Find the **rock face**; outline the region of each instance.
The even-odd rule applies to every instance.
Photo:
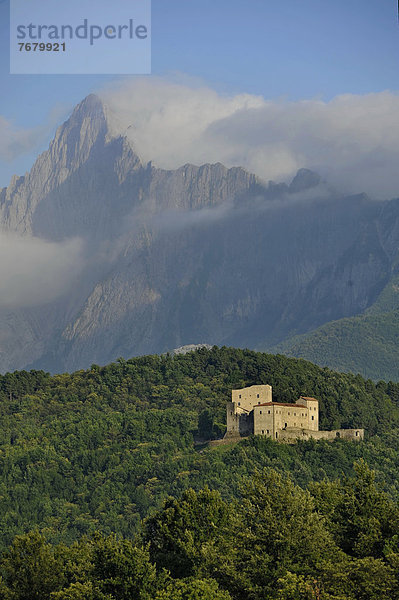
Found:
[[[363,195],[343,197],[329,189],[316,174],[302,168],[290,185],[263,184],[257,177],[238,167],[229,169],[220,164],[196,166],[188,164],[170,172],[142,162],[126,138],[111,135],[106,110],[97,96],[88,96],[58,130],[47,152],[40,156],[27,176],[13,179],[9,187],[0,191],[0,217],[3,230],[59,242],[78,235],[85,244],[79,281],[63,295],[44,306],[0,311],[0,370],[31,367],[57,371],[81,368],[139,354],[159,352],[197,342],[264,348],[297,333],[303,333],[330,320],[360,313],[371,305],[396,271],[399,234],[399,202],[376,204]]]
[[[202,348],[209,350],[213,347],[208,344],[189,344],[175,349],[170,353],[173,355],[178,355],[185,354],[198,350]]]

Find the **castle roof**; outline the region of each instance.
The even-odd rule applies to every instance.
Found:
[[[267,402],[269,403],[265,403],[254,405],[254,408],[258,406],[274,406],[272,405],[279,406],[289,407],[298,408],[308,408],[304,405],[300,405],[295,403],[287,403],[271,402]]]
[[[313,397],[305,397],[301,396],[300,399],[301,400],[314,401],[318,402],[318,400]]]

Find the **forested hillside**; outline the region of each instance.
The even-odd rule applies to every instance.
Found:
[[[399,507],[375,483],[373,474],[362,461],[355,466],[356,476],[331,482],[313,483],[308,491],[294,485],[291,480],[272,469],[263,469],[242,480],[235,500],[225,501],[218,492],[206,487],[198,492],[188,488],[179,498],[168,498],[159,511],[145,520],[135,540],[100,535],[84,536],[71,545],[49,543],[37,530],[18,537],[0,559],[0,598],[17,600],[316,600],[397,600],[399,591],[398,564]]]
[[[291,338],[278,345],[274,350],[292,356],[305,359],[342,371],[350,371],[371,377],[375,380],[382,379],[399,379],[399,309],[386,312],[370,312],[364,315],[332,321],[309,333]]]
[[[399,384],[378,382],[323,369],[305,361],[244,350],[213,347],[182,355],[146,356],[70,374],[51,376],[41,371],[17,372],[0,376],[0,527],[2,548],[12,545],[0,562],[0,599],[71,599],[215,600],[331,598],[337,600],[372,599],[383,584],[386,598],[398,598],[394,570],[399,562],[397,551],[399,480]],[[364,443],[311,441],[288,445],[255,436],[236,443],[211,447],[204,441],[222,436],[225,429],[225,406],[232,389],[258,383],[271,383],[275,401],[294,401],[301,393],[320,399],[321,428],[366,427]],[[365,590],[363,595],[356,595],[358,586]],[[369,468],[375,470],[376,486]]]
[[[301,360],[227,348],[212,348],[177,356],[149,356],[119,361],[102,368],[94,365],[87,371],[51,376],[40,371],[18,372],[0,377],[1,416],[0,423],[0,527],[2,544],[9,544],[16,534],[37,527],[45,531],[50,540],[71,542],[83,534],[99,530],[107,534],[113,532],[130,537],[137,529],[141,519],[158,506],[167,495],[177,496],[189,487],[199,489],[205,485],[220,491],[224,498],[233,498],[239,482],[257,468],[271,466],[291,473],[296,482],[305,487],[310,481],[351,473],[354,460],[365,458],[385,487],[395,498],[399,492],[397,480],[399,457],[399,384],[366,381],[359,376],[335,373]],[[366,441],[360,444],[308,442],[290,446],[279,445],[267,439],[250,438],[235,445],[214,448],[194,444],[194,440],[222,437],[225,427],[225,405],[233,388],[256,383],[271,383],[275,400],[293,401],[301,395],[313,395],[320,400],[321,428],[366,427]]]

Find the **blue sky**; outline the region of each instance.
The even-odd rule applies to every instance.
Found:
[[[203,81],[222,95],[246,93],[262,96],[266,99],[292,101],[318,98],[327,101],[341,94],[365,94],[399,89],[399,31],[396,0],[152,0],[152,72],[154,76],[173,76],[178,72]],[[0,186],[7,185],[13,173],[21,174],[31,166],[37,153],[47,146],[56,125],[64,119],[76,103],[91,92],[100,90],[104,85],[119,81],[120,77],[83,75],[43,76],[9,75],[9,1],[3,0],[0,5],[0,116],[12,130],[37,130],[37,144],[27,143],[26,152],[16,153],[12,160],[3,160],[0,167]]]

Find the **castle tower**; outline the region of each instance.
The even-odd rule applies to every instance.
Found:
[[[317,399],[310,397],[300,397],[296,402],[296,404],[300,404],[306,406],[308,409],[308,422],[307,429],[313,431],[319,431],[319,404]]]
[[[269,385],[255,385],[245,388],[232,390],[232,401],[227,404],[227,435],[233,436],[242,435],[248,435],[253,432],[253,421],[254,415],[253,410],[255,406],[266,403],[272,402],[272,387]]]

